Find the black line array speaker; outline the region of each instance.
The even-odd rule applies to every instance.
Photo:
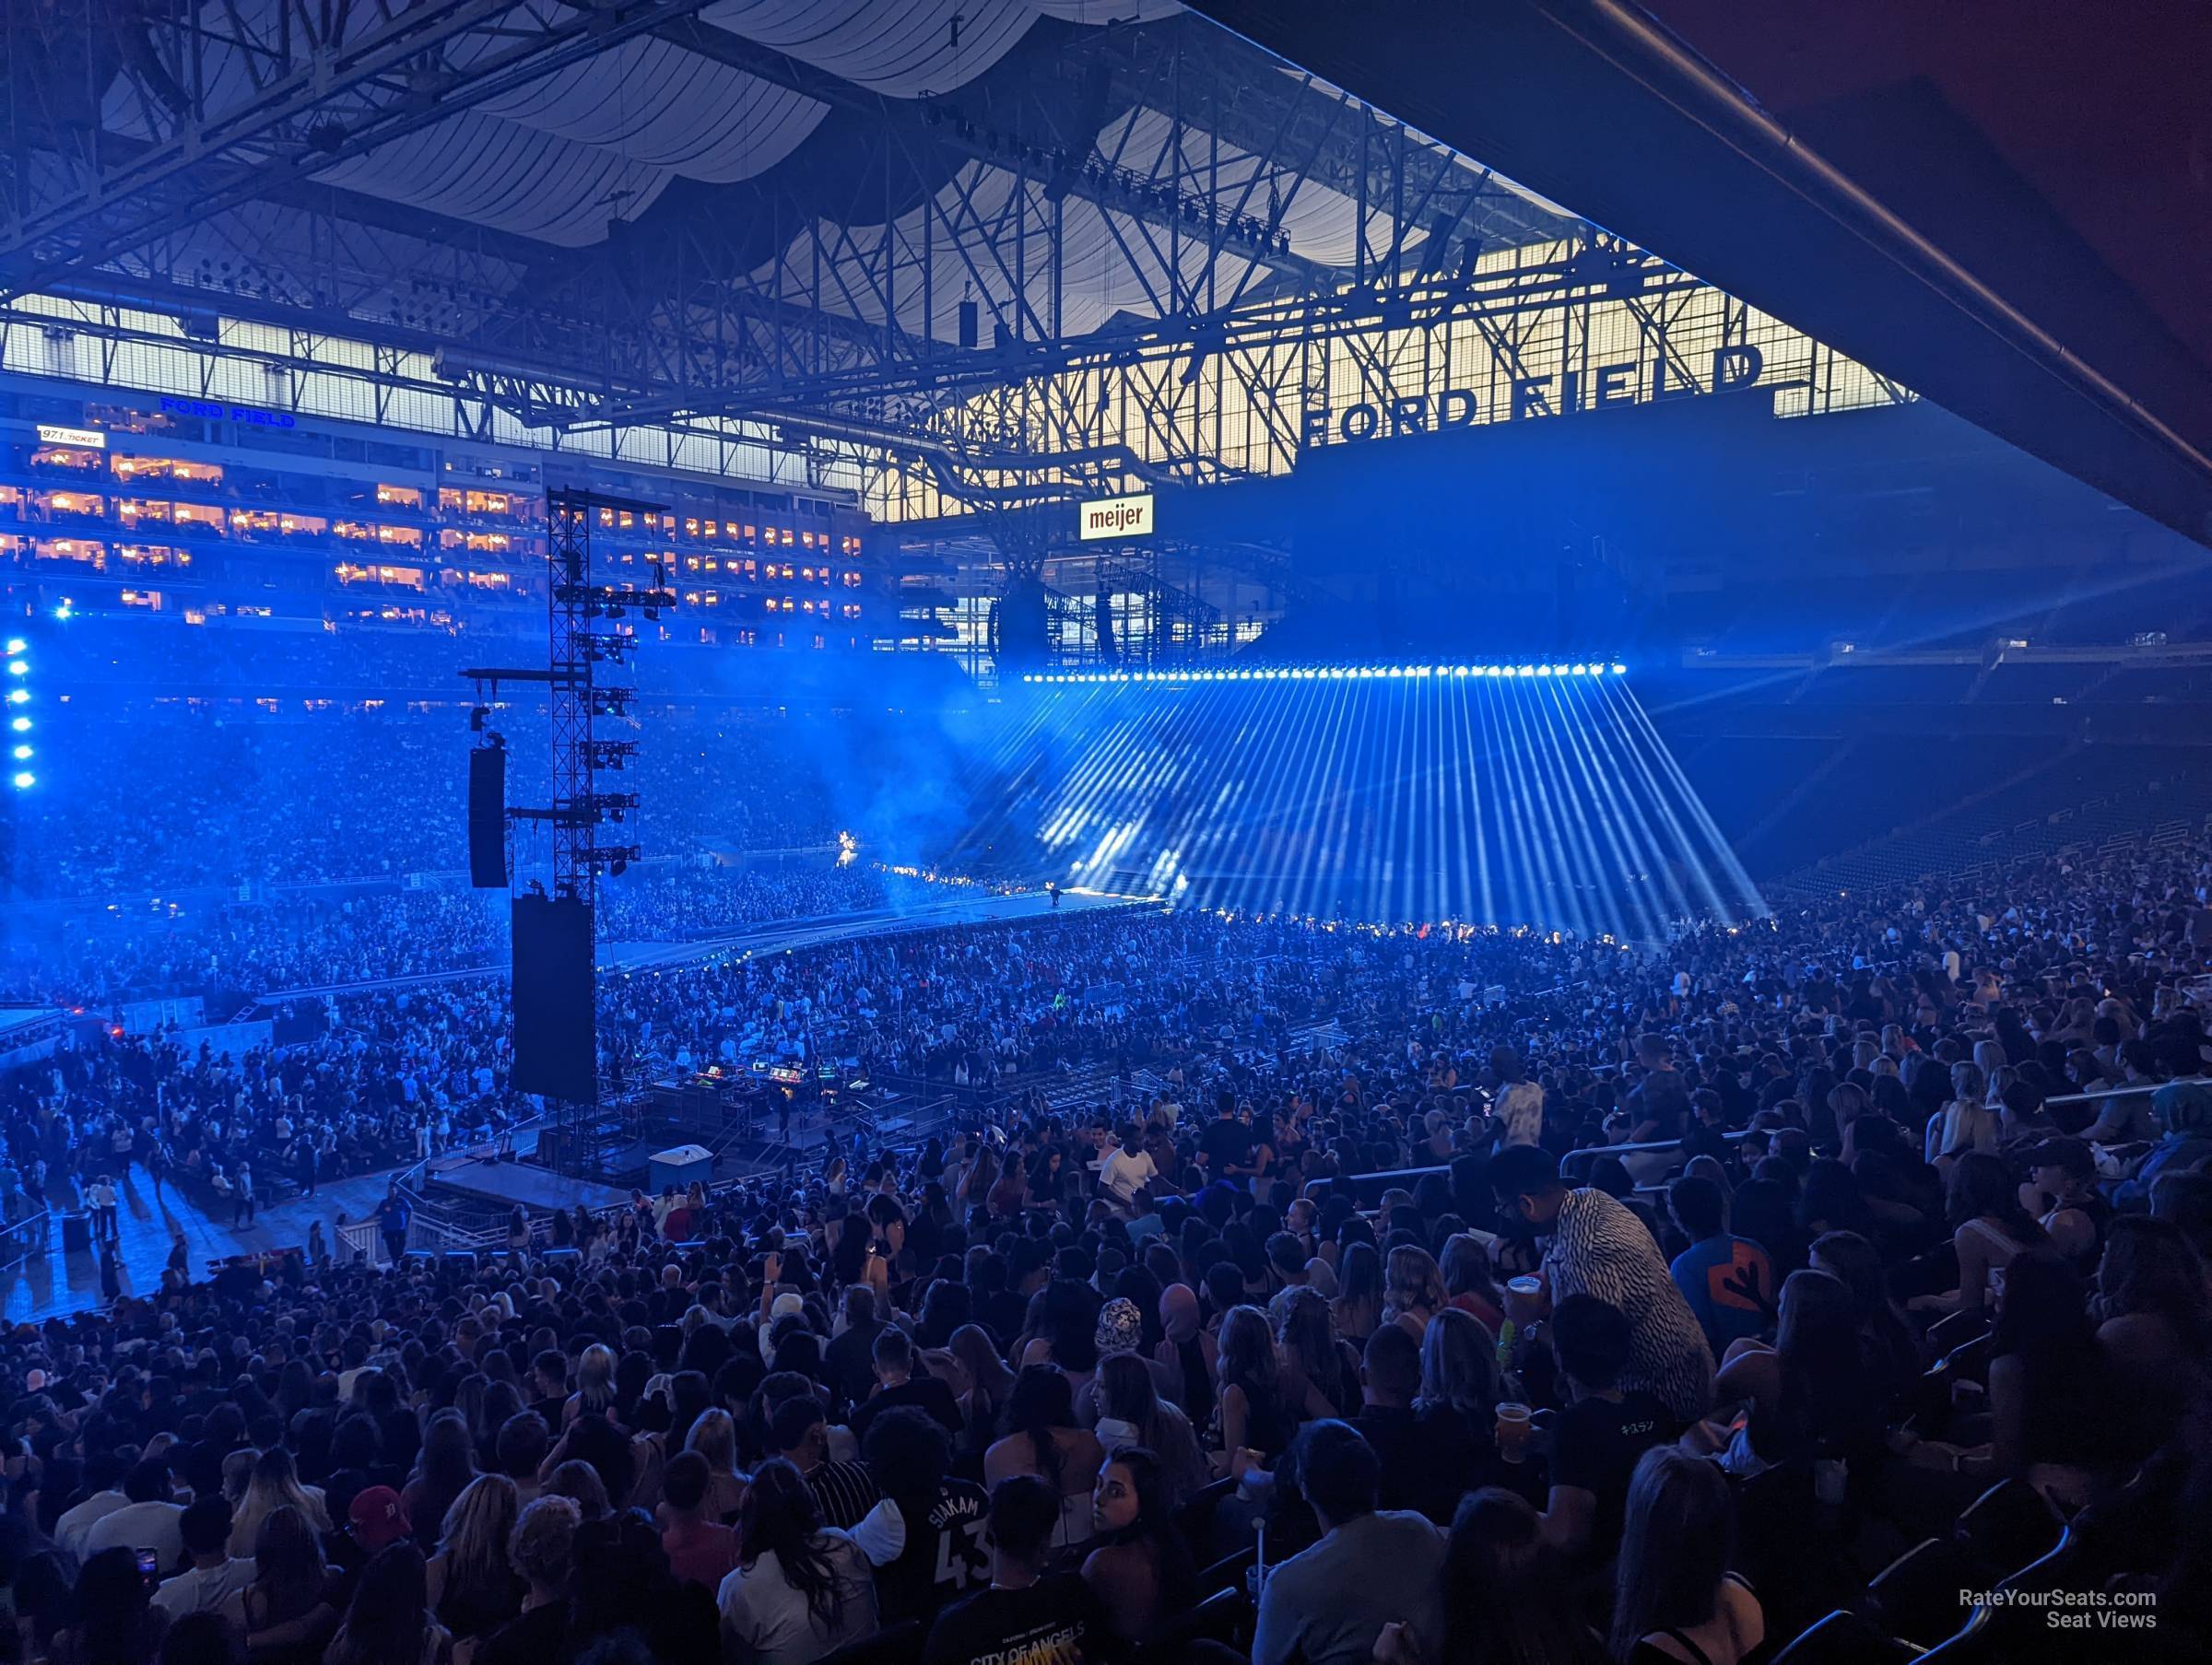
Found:
[[[470,750],[468,809],[469,863],[472,885],[478,888],[505,888],[508,884],[505,855],[505,792],[507,755],[503,747],[485,746]]]
[[[514,1058],[512,1083],[515,1089],[591,1107],[597,1103],[593,922],[591,909],[578,898],[517,894],[512,904],[512,992]]]

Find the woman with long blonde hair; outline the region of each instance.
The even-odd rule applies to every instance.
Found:
[[[316,1532],[327,1532],[331,1527],[321,1489],[300,1485],[289,1450],[276,1445],[255,1458],[246,1491],[234,1510],[229,1553],[240,1559],[253,1553],[262,1521],[280,1507],[293,1507]]]
[[[1996,1152],[2003,1130],[1998,1113],[1987,1107],[1987,1078],[1980,1065],[1963,1061],[1951,1066],[1952,1098],[1928,1124],[1924,1155],[1928,1164],[1947,1167],[1959,1155],[1971,1152]]]
[[[1440,1269],[1429,1251],[1407,1244],[1392,1249],[1386,1262],[1383,1319],[1402,1325],[1418,1343],[1424,1338],[1430,1319],[1449,1304]]]
[[[617,1357],[612,1350],[601,1343],[586,1347],[579,1361],[577,1371],[578,1387],[566,1402],[563,1413],[563,1425],[571,1424],[581,1416],[591,1413],[613,1418],[615,1406]]]
[[[505,1475],[487,1474],[473,1481],[452,1505],[444,1518],[439,1550],[426,1565],[427,1599],[439,1622],[458,1639],[485,1635],[518,1615],[525,1589],[510,1564],[508,1544],[519,1513],[517,1490]]]
[[[701,1518],[712,1523],[728,1524],[741,1511],[749,1484],[736,1468],[737,1440],[735,1421],[727,1411],[715,1406],[701,1413],[692,1425],[684,1448],[705,1459],[709,1471],[708,1489],[701,1508]]]

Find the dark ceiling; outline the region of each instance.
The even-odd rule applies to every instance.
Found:
[[[2133,0],[2122,10],[2078,4],[2007,0],[1859,0],[1854,4],[1778,6],[1763,0],[1650,0],[1647,9],[1795,129],[1801,125],[1845,170],[1877,177],[1936,169],[1940,158],[1912,155],[1912,134],[1860,130],[1851,110],[1880,111],[1904,84],[1921,83],[1915,96],[1940,100],[2166,328],[2206,370],[2212,358],[2212,10],[2200,0]]]
[[[2060,0],[1651,0],[1648,11],[1614,0],[1192,0],[1194,8],[1667,259],[1811,334],[2199,542],[2212,543],[2212,6],[2200,0],[2138,0],[2113,9]]]

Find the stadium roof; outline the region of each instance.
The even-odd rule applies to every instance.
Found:
[[[1079,338],[1115,318],[1150,318],[1233,298],[1327,282],[1368,247],[1479,250],[1560,237],[1572,223],[1559,210],[1163,0],[421,0],[407,8],[290,0],[202,0],[165,19],[64,0],[20,78],[14,221],[0,231],[0,286],[157,302],[218,290],[222,307],[377,322],[539,368],[619,380],[594,355],[578,275],[613,262],[629,301],[667,309],[667,285],[735,284],[754,300],[974,346],[979,337]],[[1409,143],[1433,158],[1418,204],[1376,199],[1366,188],[1386,147]],[[1032,191],[1054,206],[1049,225],[1024,208]],[[932,284],[912,280],[924,249],[938,265]]]
[[[1433,28],[1434,7],[1399,0],[1352,8],[1326,0],[1193,0],[1194,8],[1577,209],[1600,226],[1706,279],[2197,540],[2212,544],[2212,350],[2201,299],[2212,221],[2203,188],[2203,88],[2212,73],[2212,32],[2196,0],[2156,0],[2129,13],[2124,28],[2099,9],[1993,0],[1870,0],[1846,6],[1777,6],[1758,0],[1469,0],[1450,29]]]

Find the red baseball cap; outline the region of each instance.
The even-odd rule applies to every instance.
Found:
[[[349,1509],[349,1526],[356,1540],[371,1552],[382,1549],[411,1534],[412,1528],[399,1494],[387,1485],[367,1487],[356,1495]]]

